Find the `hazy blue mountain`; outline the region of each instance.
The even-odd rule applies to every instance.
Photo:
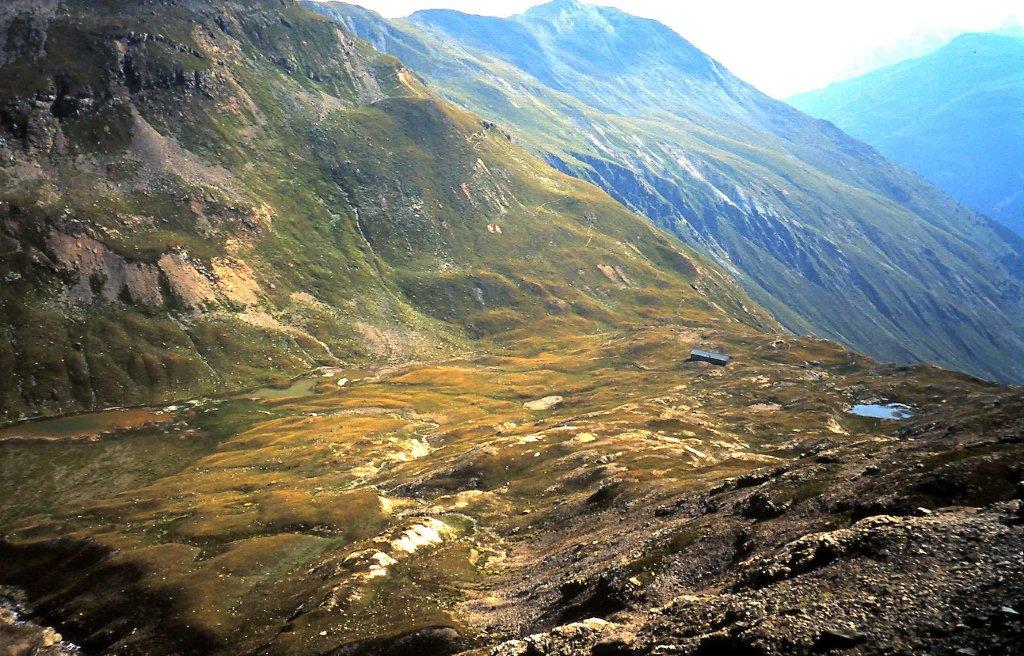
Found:
[[[340,3],[311,4],[414,70],[443,96],[495,122],[560,169],[601,186],[616,199],[716,259],[760,302],[791,330],[835,339],[884,360],[932,362],[994,378],[1024,380],[1024,242],[993,222],[962,207],[932,185],[825,121],[814,119],[757,91],[660,23],[601,8],[561,0],[504,20],[433,9],[393,22],[364,9]]]
[[[850,134],[869,143],[890,158],[922,174],[959,201],[1024,235],[1024,39],[994,34],[964,34],[936,52],[792,98],[790,103],[807,113],[831,121]]]

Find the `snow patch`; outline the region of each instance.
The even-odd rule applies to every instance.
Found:
[[[386,576],[388,572],[387,568],[398,563],[398,561],[389,555],[383,552],[376,552],[370,557],[374,561],[369,570],[369,577],[373,578]]]
[[[419,548],[441,544],[444,540],[444,536],[451,535],[453,529],[443,521],[432,518],[428,518],[405,530],[402,536],[392,541],[391,544],[394,549],[410,554],[415,553]]]

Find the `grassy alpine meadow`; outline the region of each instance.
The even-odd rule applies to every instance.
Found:
[[[883,367],[826,342],[782,338],[748,329],[723,330],[698,321],[537,339],[525,333],[486,353],[386,367],[317,370],[286,394],[264,389],[160,410],[167,419],[157,424],[65,439],[2,439],[5,499],[39,485],[38,502],[4,507],[4,579],[30,591],[85,649],[121,648],[138,653],[326,653],[338,645],[370,645],[382,639],[445,629],[449,640],[465,649],[513,637],[530,626],[606,613],[608,603],[624,618],[633,594],[657,605],[693,584],[677,576],[681,559],[718,558],[722,537],[744,523],[766,532],[740,499],[735,513],[693,514],[688,507],[730,482],[777,477],[770,502],[794,524],[781,531],[839,530],[858,521],[858,507],[824,513],[830,496],[851,485],[848,468],[871,463],[916,473],[891,503],[935,508],[950,500],[940,481],[953,470],[968,482],[953,495],[1009,498],[1020,443],[962,444],[1006,423],[1005,418],[979,428],[967,408],[1022,404],[1018,393],[930,368]],[[847,411],[860,401],[900,401],[916,408],[910,424],[858,418]],[[906,431],[939,423],[953,427],[959,447],[906,438]],[[687,361],[693,344],[712,345],[735,356],[727,368]],[[580,578],[580,609],[565,601],[566,580]],[[587,600],[588,576],[613,587]],[[722,562],[703,573],[709,579],[725,576]]]

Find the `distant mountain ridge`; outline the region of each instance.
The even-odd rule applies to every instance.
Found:
[[[473,16],[450,10],[424,10],[412,14],[408,20],[419,25],[438,27],[471,47],[485,49],[509,62],[551,88],[576,96],[590,105],[607,111],[624,114],[645,112],[662,97],[659,89],[650,83],[661,76],[683,86],[686,91],[720,95],[727,72],[687,42],[684,49],[676,47],[680,37],[659,22],[568,0],[538,6],[510,19]],[[643,40],[645,50],[631,50],[629,45]],[[648,58],[645,53],[656,50],[662,53],[662,59]],[[584,76],[591,84],[582,87],[578,82]],[[682,69],[688,77],[678,78],[675,74]]]
[[[793,97],[790,102],[800,110],[832,122],[850,134],[869,143],[891,159],[917,171],[958,200],[1024,236],[1024,39],[992,33],[963,34],[942,48],[930,54]]]
[[[791,330],[832,338],[884,360],[933,362],[991,378],[1024,381],[1024,242],[988,220],[963,208],[928,183],[827,123],[809,117],[757,91],[663,25],[615,10],[561,0],[506,19],[441,10],[420,11],[404,20],[387,21],[375,13],[343,3],[309,3],[382,50],[396,56],[447,98],[497,123],[561,170],[598,184],[618,200],[716,259]]]

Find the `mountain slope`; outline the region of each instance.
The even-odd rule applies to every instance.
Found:
[[[893,160],[918,172],[964,204],[997,220],[1024,237],[1024,111],[1024,39],[983,33],[962,35],[935,53],[888,67],[789,99],[791,104],[813,116],[831,121],[848,133],[868,143]]]
[[[928,184],[822,121],[816,121],[757,92],[659,23],[573,2],[555,2],[508,19],[471,16],[449,11],[418,12],[407,20],[386,21],[374,13],[339,3],[310,4],[386,52],[396,55],[448,98],[510,129],[521,142],[565,171],[599,185],[617,199],[721,262],[751,295],[793,331],[827,336],[882,359],[938,363],[991,378],[1024,380],[1024,243],[957,205]]]
[[[132,1],[117,9],[69,0],[58,4],[23,2],[5,6],[0,27],[0,218],[3,246],[0,262],[0,413],[5,417],[183,397],[289,377],[318,365],[401,359],[465,350],[544,320],[554,333],[706,312],[769,326],[773,325],[717,267],[678,246],[596,188],[559,173],[517,147],[496,127],[433,97],[406,69],[312,12],[290,3],[201,2],[184,7]]]
[[[408,70],[322,18],[282,0],[26,0],[0,6],[3,214],[0,382],[6,416],[200,395],[172,405],[109,409],[0,426],[0,654],[15,656],[529,656],[780,654],[811,656],[854,643],[849,653],[1011,652],[1024,636],[1022,485],[1024,393],[933,367],[883,365],[828,341],[784,335],[720,270],[589,184],[553,171],[493,124],[438,100]],[[910,418],[885,422],[851,413],[853,404],[893,402],[912,407]],[[697,345],[734,356],[725,368],[688,358]],[[316,366],[285,386],[231,389]]]

